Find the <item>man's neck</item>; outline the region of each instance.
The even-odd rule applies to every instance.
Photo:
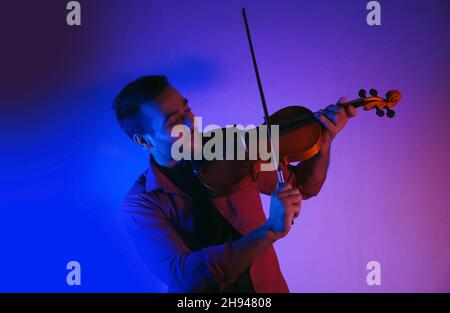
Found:
[[[157,163],[157,165],[168,168],[171,168],[175,166],[178,162],[175,160],[171,158],[170,159],[164,158],[160,156],[152,154],[150,154],[151,160]]]

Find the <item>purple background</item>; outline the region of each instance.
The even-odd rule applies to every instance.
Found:
[[[174,86],[188,98],[195,112],[203,117],[204,124],[259,124],[262,120],[262,111],[241,16],[241,6],[246,6],[269,109],[271,113],[287,105],[301,105],[317,110],[342,97],[355,98],[360,88],[377,88],[382,94],[389,89],[400,89],[403,97],[394,120],[377,118],[374,112],[361,112],[334,141],[328,179],[320,195],[303,203],[301,216],[290,234],[276,244],[281,267],[292,292],[450,292],[450,230],[449,189],[449,98],[450,6],[448,1],[382,1],[382,27],[369,27],[366,23],[366,1],[136,1],[82,1],[82,27],[66,26],[66,1],[2,1],[0,21],[0,130],[1,147],[0,164],[0,234],[2,245],[0,264],[0,291],[164,291],[166,287],[148,274],[128,240],[117,216],[121,200],[136,178],[147,166],[147,154],[134,146],[116,124],[111,107],[113,97],[125,83],[143,74],[166,74]],[[68,287],[65,282],[66,262],[78,260],[82,267],[82,287]],[[382,286],[366,285],[366,265],[371,259],[381,262]],[[264,205],[268,209],[268,197],[263,197]]]

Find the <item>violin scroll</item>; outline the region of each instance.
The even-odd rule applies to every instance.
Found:
[[[358,107],[362,106],[366,111],[370,110],[375,109],[377,116],[382,117],[386,115],[389,118],[393,118],[395,115],[395,111],[391,109],[393,107],[398,104],[401,98],[401,93],[397,90],[391,90],[386,93],[385,98],[379,97],[376,89],[370,89],[369,92],[370,96],[368,98],[365,90],[361,89],[358,94],[361,98],[350,102],[349,105],[353,105],[354,107]]]

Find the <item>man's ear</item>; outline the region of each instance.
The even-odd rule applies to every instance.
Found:
[[[152,147],[151,141],[148,137],[147,135],[139,134],[134,134],[133,137],[133,141],[137,144],[142,148],[148,150]]]

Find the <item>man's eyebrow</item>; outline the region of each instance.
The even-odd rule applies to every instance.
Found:
[[[167,114],[164,119],[164,122],[167,122],[170,118],[178,113],[178,109],[177,111],[173,111],[173,112]]]
[[[168,121],[170,118],[178,113],[178,110],[174,110],[176,111],[171,112],[166,115],[164,119],[164,123]],[[186,104],[188,103],[188,99],[187,98],[183,98],[183,103]]]

